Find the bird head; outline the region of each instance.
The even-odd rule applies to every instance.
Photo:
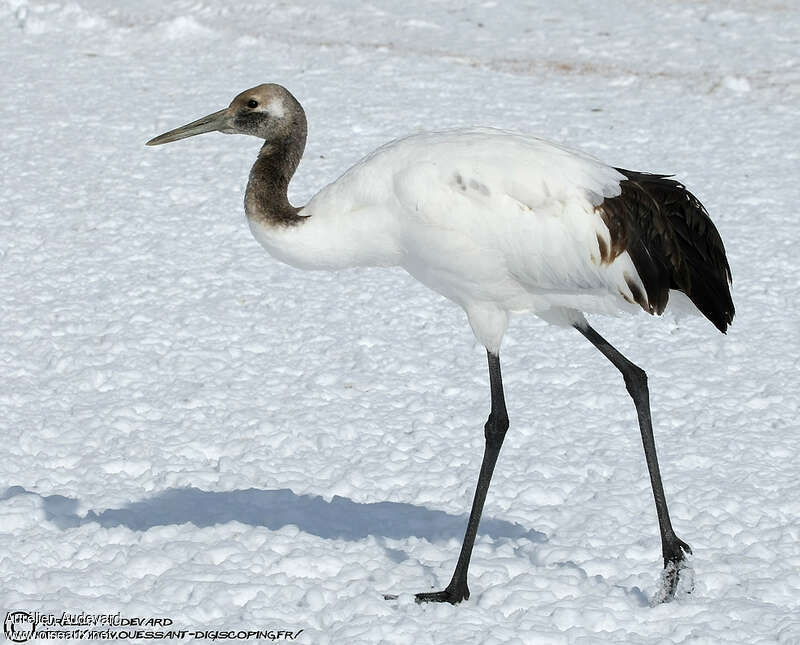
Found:
[[[255,136],[269,142],[300,135],[305,139],[306,121],[304,111],[293,95],[282,86],[275,84],[263,84],[244,91],[235,97],[228,107],[162,134],[148,141],[146,145],[150,146],[164,144],[200,134],[215,131],[231,134],[245,134]]]

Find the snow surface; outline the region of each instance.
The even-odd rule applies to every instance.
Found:
[[[177,628],[303,628],[302,643],[800,643],[800,484],[798,436],[798,131],[800,127],[800,14],[796,3],[764,0],[467,3],[245,2],[194,0],[136,2],[0,0],[2,70],[0,217],[0,428],[5,451],[0,464],[0,611],[80,612],[172,617]],[[677,533],[694,547],[695,592],[670,604],[648,607],[659,580],[660,543],[633,407],[614,368],[577,334],[529,317],[515,319],[504,343],[503,362],[511,426],[494,478],[472,561],[470,600],[457,607],[415,605],[412,593],[446,585],[455,563],[480,462],[488,395],[485,359],[460,310],[398,271],[352,270],[336,274],[304,273],[276,263],[251,238],[241,209],[244,184],[258,141],[213,134],[151,150],[143,145],[151,136],[225,106],[240,90],[269,80],[287,85],[307,108],[310,140],[291,193],[299,204],[380,143],[414,131],[475,124],[527,131],[577,147],[624,168],[677,173],[708,207],[728,246],[738,316],[726,338],[701,319],[593,318],[599,331],[648,371],[665,488]]]

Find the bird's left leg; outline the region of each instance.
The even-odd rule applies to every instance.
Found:
[[[485,436],[485,450],[475,494],[459,558],[450,582],[444,591],[420,593],[416,594],[416,602],[447,602],[454,604],[469,598],[470,594],[467,583],[467,574],[472,551],[485,500],[493,472],[509,423],[504,397],[499,357],[487,350],[491,393],[491,411],[484,428]]]
[[[626,387],[635,405],[655,502],[661,536],[664,567],[663,589],[657,598],[658,603],[673,600],[678,585],[680,572],[685,568],[685,553],[691,553],[691,548],[676,536],[671,524],[659,469],[653,434],[646,373],[617,350],[587,323],[583,321],[574,326],[582,334],[622,373]]]

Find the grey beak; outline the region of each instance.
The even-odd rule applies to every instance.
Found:
[[[148,141],[145,145],[152,146],[167,143],[204,133],[229,129],[229,109],[227,108],[208,115],[190,123],[174,129],[160,135]]]

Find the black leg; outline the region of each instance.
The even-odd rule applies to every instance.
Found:
[[[491,393],[491,411],[485,426],[485,450],[471,511],[458,561],[450,583],[443,591],[416,594],[416,602],[449,602],[453,604],[469,598],[470,594],[467,583],[467,572],[480,518],[495,465],[509,424],[504,397],[499,359],[497,355],[487,352],[488,358]]]
[[[676,536],[671,524],[660,474],[652,428],[647,377],[644,371],[626,358],[585,322],[575,326],[623,375],[626,387],[635,404],[659,522],[665,571],[663,592],[657,597],[658,601],[668,601],[674,598],[678,583],[680,571],[684,568],[685,553],[691,553],[690,547]]]

